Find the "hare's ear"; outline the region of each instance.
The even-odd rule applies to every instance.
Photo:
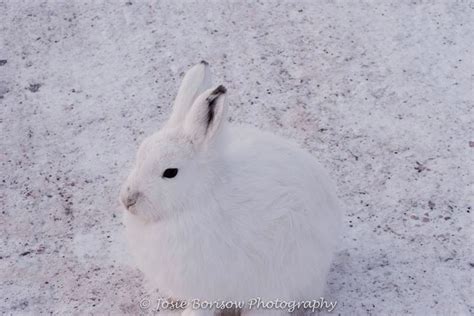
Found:
[[[226,110],[225,99],[226,88],[221,85],[216,88],[207,90],[204,92],[196,99],[186,117],[184,125],[184,130],[186,134],[190,135],[194,142],[198,145],[205,143],[209,143],[219,132],[221,127],[224,123]]]
[[[183,79],[174,103],[173,110],[170,119],[168,120],[168,124],[173,125],[177,125],[182,123],[196,98],[203,92],[211,87],[211,77],[209,65],[206,61],[201,61],[200,63],[192,67],[185,75]]]

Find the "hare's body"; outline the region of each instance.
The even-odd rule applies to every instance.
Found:
[[[162,197],[146,196],[149,202],[143,202],[143,210],[159,204],[169,206],[172,210],[156,208],[157,216],[141,216],[135,211],[125,212],[125,221],[130,248],[137,259],[138,266],[161,291],[172,297],[187,300],[248,300],[258,297],[269,300],[316,299],[322,296],[326,278],[337,242],[341,214],[333,185],[325,171],[311,155],[296,145],[278,136],[244,125],[224,124],[214,138],[211,145],[206,145],[206,150],[195,151],[185,165],[194,172],[179,169],[186,181],[187,189],[173,205]],[[143,174],[149,174],[152,168],[148,168]],[[136,186],[133,176],[129,182]],[[148,209],[144,214],[154,212]]]

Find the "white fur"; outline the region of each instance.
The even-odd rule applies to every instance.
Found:
[[[226,123],[224,95],[220,96],[215,104],[216,115],[210,126],[205,130],[206,100],[214,89],[204,91],[199,97],[178,95],[177,99],[194,104],[175,104],[175,109],[189,108],[187,115],[173,113],[171,117],[180,117],[180,121],[168,122],[163,129],[145,140],[139,150],[136,165],[122,190],[122,201],[130,190],[143,193],[138,202],[123,214],[131,251],[137,260],[138,266],[159,289],[171,297],[187,300],[248,300],[252,298],[290,300],[317,299],[322,295],[341,226],[341,212],[333,184],[325,171],[311,155],[290,141],[245,125]],[[192,69],[193,73],[182,85],[205,86],[203,72],[208,72],[207,65],[201,64]],[[178,168],[179,172],[173,180],[160,177],[166,168]],[[180,94],[187,92],[186,86],[181,86]]]

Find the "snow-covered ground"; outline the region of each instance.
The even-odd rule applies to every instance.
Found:
[[[333,174],[346,207],[343,244],[330,275],[326,299],[339,301],[334,314],[349,315],[397,315],[407,313],[421,315],[473,315],[473,171],[474,132],[472,79],[473,63],[473,2],[468,0],[360,1],[185,1],[178,3],[171,1],[0,1],[0,119],[1,130],[0,231],[0,313],[59,313],[136,314],[142,312],[138,303],[146,292],[141,274],[132,267],[124,244],[118,190],[132,163],[138,143],[164,123],[183,72],[202,59],[209,61],[216,79],[228,87],[231,120],[249,123],[291,138],[313,153]]]

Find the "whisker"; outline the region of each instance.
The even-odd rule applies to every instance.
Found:
[[[146,211],[150,217],[151,216],[154,219],[160,218],[157,215],[158,208],[154,205],[153,201],[148,197],[148,193],[146,191],[144,195],[144,200],[145,200],[149,207],[145,208],[147,209]]]

